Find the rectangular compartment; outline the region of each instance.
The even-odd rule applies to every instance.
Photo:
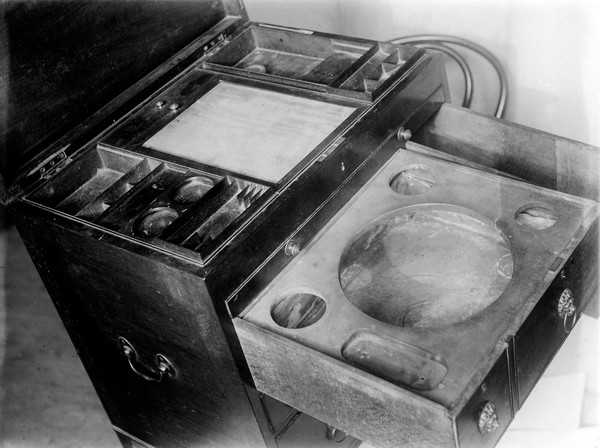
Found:
[[[68,169],[60,173],[51,181],[31,195],[30,199],[41,204],[56,208],[70,214],[75,214],[113,184],[128,171],[141,161],[142,157],[132,155],[101,148],[95,148],[86,152],[85,155],[70,165]]]
[[[265,193],[269,187],[249,181],[200,171],[150,158],[135,157],[115,149],[96,147],[86,152],[51,181],[32,193],[28,198],[34,202],[52,206],[61,211],[95,223],[125,235],[148,239],[158,238],[173,245],[178,245],[197,252],[204,261],[230,238],[232,234],[244,224],[268,197]]]
[[[354,62],[369,49],[369,45],[346,41],[291,30],[253,26],[246,30],[229,44],[206,62],[205,67],[218,69],[232,73],[248,73],[274,76],[323,85],[329,85],[351,67]]]
[[[392,76],[401,69],[408,60],[417,52],[416,48],[408,46],[401,46],[388,43],[377,43],[355,64],[354,69],[351,73],[349,72],[334,83],[332,87],[337,87],[358,92],[362,92],[374,96],[389,86],[392,80]]]

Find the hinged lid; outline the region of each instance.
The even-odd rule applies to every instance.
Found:
[[[69,141],[60,142],[58,149],[51,145],[76,127],[88,130],[99,122],[98,116],[107,117],[154,81],[180,70],[176,65],[211,39],[212,34],[223,32],[225,28],[237,28],[248,20],[241,0],[207,0],[57,1],[31,0],[2,3],[0,21],[0,172],[0,200],[7,201],[8,190],[23,173],[25,165],[42,166],[44,160],[55,160],[54,152],[60,155]]]

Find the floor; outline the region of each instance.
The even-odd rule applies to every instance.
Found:
[[[14,227],[0,232],[0,448],[68,447],[115,448],[120,446],[117,439],[80,362],[17,234]],[[598,320],[586,316],[582,319],[540,383],[498,446],[502,448],[600,447],[600,434],[598,424]]]
[[[5,292],[0,305],[0,448],[74,447],[113,448],[120,446],[100,403],[57,314],[14,228],[0,235],[0,256],[4,259],[0,266],[0,292]]]

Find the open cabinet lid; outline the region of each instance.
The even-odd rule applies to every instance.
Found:
[[[84,127],[100,109],[104,109],[100,115],[107,116],[123,103],[166,72],[165,64],[172,69],[180,59],[173,56],[195,43],[201,44],[205,36],[226,23],[239,27],[248,20],[241,0],[131,0],[127,1],[85,0],[52,1],[44,0],[18,0],[1,3],[0,12],[0,199],[6,203],[9,189],[25,169],[51,156],[57,149],[50,146],[75,127]]]

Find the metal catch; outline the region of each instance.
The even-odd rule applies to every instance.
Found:
[[[559,299],[558,304],[558,315],[561,320],[562,318],[564,331],[568,334],[573,328],[575,324],[576,314],[576,309],[574,297],[572,291],[566,287],[563,291]]]

